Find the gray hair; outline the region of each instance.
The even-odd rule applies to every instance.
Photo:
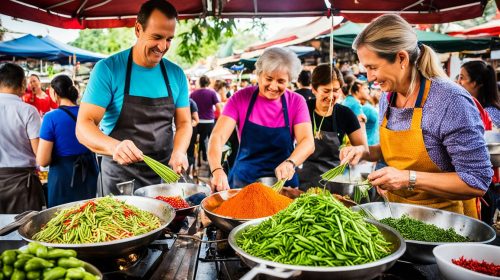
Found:
[[[264,50],[264,52],[259,58],[255,64],[256,69],[256,73],[258,76],[264,72],[268,73],[272,73],[276,71],[282,70],[286,70],[288,72],[289,80],[294,81],[296,80],[302,68],[300,60],[294,52],[288,49],[280,47],[275,47]]]

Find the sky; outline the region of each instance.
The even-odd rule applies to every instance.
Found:
[[[74,29],[63,29],[54,27],[47,25],[25,20],[13,19],[12,17],[0,14],[0,18],[2,22],[3,27],[16,33],[6,33],[5,40],[9,40],[17,38],[27,34],[38,35],[44,36],[48,35],[62,42],[67,43],[75,40],[78,36],[78,30]],[[303,17],[299,18],[267,18],[262,20],[267,23],[266,39],[277,33],[280,29],[290,27],[303,25],[313,20],[315,18],[307,17]],[[239,19],[241,25],[249,24],[250,20]]]

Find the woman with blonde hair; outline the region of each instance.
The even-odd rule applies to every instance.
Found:
[[[430,47],[418,42],[416,34],[410,25],[400,16],[391,14],[378,17],[367,26],[356,38],[353,45],[361,62],[367,70],[368,81],[377,81],[384,93],[380,101],[380,144],[371,146],[368,153],[356,147],[347,147],[341,150],[340,156],[343,162],[357,163],[361,158],[371,161],[384,160],[388,166],[373,172],[368,177],[372,185],[376,186],[381,195],[387,195],[390,201],[423,205],[467,215],[477,218],[476,198],[484,194],[491,180],[492,172],[487,149],[483,136],[483,127],[476,107],[469,94],[461,87],[447,78],[434,51]]]

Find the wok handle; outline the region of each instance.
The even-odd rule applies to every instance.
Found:
[[[301,271],[287,270],[286,269],[274,268],[272,269],[267,267],[263,264],[259,264],[259,265],[254,267],[239,280],[250,280],[257,276],[257,275],[262,274],[269,276],[287,279],[291,277],[297,276],[301,274]]]
[[[22,213],[23,215],[19,217],[13,222],[7,225],[0,229],[0,236],[3,236],[8,234],[16,230],[22,225],[26,222],[28,221],[34,216],[38,214],[38,211],[31,211],[27,213]]]

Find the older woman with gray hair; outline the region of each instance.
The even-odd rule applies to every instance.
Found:
[[[241,188],[263,177],[275,176],[279,179],[287,179],[286,186],[298,186],[299,182],[295,170],[314,150],[314,143],[310,118],[305,100],[301,95],[287,90],[289,82],[296,79],[301,69],[301,64],[295,53],[283,48],[270,48],[265,51],[256,63],[256,73],[258,77],[258,86],[248,87],[236,92],[229,100],[215,126],[209,141],[208,156],[212,178],[211,182],[213,190],[220,191],[232,188]],[[222,148],[236,126],[240,143],[236,160],[227,177],[221,165]]]

